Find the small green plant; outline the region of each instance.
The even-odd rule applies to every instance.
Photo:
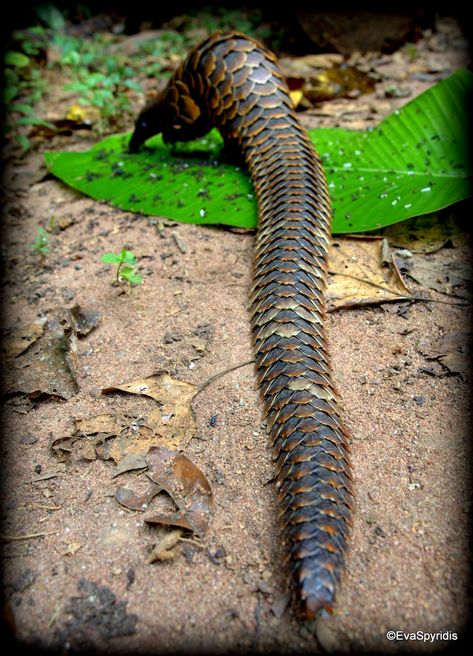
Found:
[[[119,253],[106,253],[101,256],[101,262],[108,264],[112,264],[117,266],[116,275],[116,283],[120,285],[120,282],[128,282],[130,286],[141,284],[143,279],[142,276],[136,273],[137,258],[132,252],[124,249]]]
[[[7,135],[10,132],[25,152],[30,148],[30,142],[26,135],[20,131],[20,126],[43,125],[49,127],[53,127],[49,122],[37,116],[34,109],[35,105],[43,95],[46,85],[39,68],[35,68],[34,62],[32,58],[19,51],[10,50],[5,55],[4,61],[5,67],[3,72],[5,82],[1,96],[2,104],[7,114],[7,120],[4,126],[4,131]]]
[[[37,229],[37,234],[33,243],[30,245],[36,254],[42,256],[46,255],[49,251],[49,238],[44,228],[40,226]]]
[[[411,42],[407,42],[405,45],[405,51],[407,56],[410,61],[415,61],[419,56],[418,48],[416,44]]]

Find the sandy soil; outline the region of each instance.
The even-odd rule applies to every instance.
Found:
[[[201,542],[190,537],[178,544],[174,558],[150,564],[149,555],[160,531],[143,523],[140,513],[122,509],[113,496],[118,485],[139,486],[137,471],[114,478],[112,461],[86,460],[76,454],[63,463],[50,450],[51,441],[73,433],[73,420],[103,413],[146,414],[154,404],[151,399],[100,393],[102,388],[167,370],[173,377],[199,385],[215,374],[252,359],[247,303],[254,235],[169,222],[159,226],[148,218],[123,212],[80,196],[45,174],[37,154],[13,167],[10,203],[5,212],[4,322],[7,328],[56,317],[74,305],[100,313],[100,324],[86,336],[76,340],[71,365],[80,390],[65,401],[45,397],[32,401],[12,394],[5,400],[2,457],[4,477],[3,542],[5,617],[18,646],[98,653],[245,652],[314,653],[322,649],[362,652],[429,652],[457,644],[453,635],[464,635],[467,619],[470,423],[469,371],[454,375],[440,362],[425,355],[440,336],[456,331],[468,332],[471,318],[461,286],[453,297],[429,290],[431,301],[338,311],[327,316],[333,364],[353,442],[356,511],[346,569],[334,617],[315,628],[298,619],[287,585],[283,546],[279,532],[272,462],[251,365],[241,367],[214,381],[195,398],[196,433],[179,446],[207,475],[216,502],[210,528]],[[111,285],[112,273],[99,259],[103,252],[120,250],[125,245],[138,256],[145,284],[124,295]],[[448,20],[441,58],[428,38],[416,66],[435,56],[453,70],[466,53],[447,36],[458,32]],[[39,222],[46,226],[52,215],[65,226],[50,236],[50,251],[42,261],[30,249]],[[432,262],[466,263],[469,257],[468,245],[417,257]],[[333,101],[347,113],[336,121],[354,128],[353,101]],[[404,100],[383,98],[369,115],[378,118]],[[430,642],[402,637],[417,631],[442,634]],[[401,83],[419,92],[419,84],[406,74]],[[375,106],[376,97],[358,98],[359,107]],[[427,291],[409,280],[414,294]],[[333,124],[328,103],[323,121]],[[395,640],[386,637],[389,630],[400,631]]]

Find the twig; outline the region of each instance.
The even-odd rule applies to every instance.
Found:
[[[42,532],[20,535],[6,535],[0,532],[0,539],[7,541],[25,540],[37,538],[49,535],[58,534],[60,531],[52,531],[48,532]]]

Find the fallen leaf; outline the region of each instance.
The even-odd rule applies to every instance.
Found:
[[[87,335],[100,324],[101,317],[100,312],[83,308],[77,304],[69,310],[72,326],[78,337],[83,337]]]
[[[78,393],[79,387],[74,374],[72,361],[73,353],[73,347],[70,331],[62,325],[58,317],[54,317],[45,324],[43,335],[36,337],[36,330],[33,334],[31,345],[22,353],[9,361],[5,367],[2,391],[4,395],[23,395],[34,401],[39,401],[45,399],[58,399],[67,400]]]
[[[50,440],[49,447],[56,457],[62,462],[70,458],[73,451],[74,444],[76,440],[76,438],[69,436],[60,436],[58,437],[54,437]]]
[[[441,336],[429,344],[420,344],[417,349],[427,358],[433,360],[437,360],[443,365],[452,373],[463,374],[469,368],[471,361],[471,333],[459,331],[454,331]]]
[[[100,111],[96,107],[74,104],[70,106],[68,111],[66,115],[67,120],[80,126],[85,123],[89,126],[93,123],[100,120]]]
[[[113,473],[112,477],[114,478],[125,472],[142,469],[144,469],[147,467],[146,460],[146,454],[141,452],[137,453],[130,453],[123,456],[118,462],[116,468]]]
[[[153,524],[170,527],[172,526],[182,528],[191,531],[196,531],[195,526],[183,515],[181,511],[177,511],[171,514],[159,513],[153,513],[144,517],[144,521],[148,524]]]
[[[74,419],[75,431],[78,436],[83,435],[87,436],[99,434],[110,434],[117,435],[123,428],[122,423],[118,420],[116,415],[106,414],[101,414],[96,416],[80,419]]]
[[[197,386],[173,378],[166,372],[159,372],[144,379],[140,379],[102,389],[102,394],[110,394],[118,391],[150,397],[160,404],[160,408],[150,413],[144,423],[144,428],[148,427],[153,435],[160,435],[162,443],[170,447],[177,447],[185,438],[189,439],[194,435],[196,428],[195,418],[191,403],[198,390]]]
[[[67,549],[63,554],[63,555],[68,556],[72,556],[82,547],[82,543],[71,543],[67,545]]]
[[[149,482],[149,490],[143,494],[139,495],[132,490],[123,486],[118,487],[115,493],[115,497],[119,504],[131,510],[142,511],[146,510],[147,507],[150,502],[162,489],[160,486],[152,482]]]
[[[343,55],[336,53],[323,53],[319,54],[311,54],[298,57],[281,57],[278,61],[283,74],[286,78],[300,78],[307,79],[316,74],[322,70],[331,68],[335,65],[339,65],[343,63],[344,59]]]
[[[380,237],[353,236],[348,238],[335,238],[332,242],[329,254],[329,275],[327,295],[328,309],[333,310],[347,307],[376,304],[410,298],[410,291],[403,281],[386,240]]]
[[[207,529],[210,517],[212,498],[212,490],[206,478],[199,468],[186,455],[161,447],[151,447],[148,453],[147,460],[149,467],[148,476],[169,494],[180,511],[170,515],[158,515],[154,514],[144,518],[147,523],[164,523],[168,525],[175,525],[192,530],[198,534],[203,534]]]
[[[74,430],[72,435],[53,437],[50,443],[50,447],[53,452],[59,459],[63,461],[70,458],[71,454],[75,452],[81,457],[87,460],[95,460],[97,457],[108,460],[110,457],[107,452],[106,444],[108,440],[112,439],[120,434],[126,424],[119,415],[105,414],[98,415],[86,418],[73,418]]]
[[[331,100],[335,98],[350,97],[361,94],[372,93],[375,89],[374,81],[367,73],[360,71],[354,67],[344,63],[335,65],[306,80],[303,89],[304,96],[313,104],[316,104],[326,100]]]
[[[294,108],[297,108],[300,104],[304,96],[303,90],[299,89],[294,89],[289,92],[290,97]]]
[[[39,321],[20,325],[7,330],[3,334],[1,347],[2,359],[15,358],[24,352],[43,335],[45,328],[46,320],[44,319]]]
[[[115,477],[127,471],[139,469],[146,467],[146,456],[151,446],[160,445],[175,448],[185,439],[191,439],[196,429],[195,418],[191,404],[193,398],[198,390],[197,386],[174,379],[166,372],[160,372],[152,376],[101,390],[103,394],[121,392],[149,397],[160,404],[144,416],[137,416],[103,414],[87,418],[74,420],[75,434],[56,438],[51,442],[52,451],[63,460],[69,458],[74,451],[82,458],[90,460],[97,458],[114,461],[117,467],[113,475]]]
[[[388,238],[391,244],[401,248],[405,248],[414,253],[432,253],[437,251],[449,242],[455,247],[466,245],[469,241],[469,234],[461,229],[451,211],[448,215],[443,214],[429,214],[418,217],[389,226],[383,230],[384,236]]]
[[[408,275],[424,287],[428,289],[432,289],[441,293],[457,297],[469,298],[470,294],[469,284],[472,278],[471,263],[467,262],[447,261],[431,261],[418,257],[412,261]],[[463,285],[464,289],[460,289]]]

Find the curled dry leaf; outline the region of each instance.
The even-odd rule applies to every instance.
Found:
[[[354,236],[347,238],[338,238],[333,240],[329,257],[328,305],[328,310],[335,310],[344,307],[367,305],[382,303],[410,298],[410,291],[403,281],[386,240],[380,237],[361,237]]]
[[[69,310],[69,314],[72,328],[78,337],[84,337],[97,327],[101,319],[100,313],[96,311],[83,308],[77,304]]]
[[[105,460],[113,459],[117,466],[114,476],[129,471],[146,467],[146,455],[150,447],[157,444],[176,448],[184,438],[191,439],[195,432],[196,424],[191,402],[198,389],[196,386],[174,379],[165,372],[160,372],[153,376],[102,389],[103,394],[118,392],[147,396],[159,403],[159,407],[155,407],[145,416],[136,416],[103,414],[74,421],[75,429],[73,434],[53,439],[51,449],[62,459],[68,458],[74,450],[78,450],[81,457],[92,460],[98,457]]]
[[[148,428],[153,435],[160,435],[164,444],[169,447],[177,447],[184,438],[190,439],[195,432],[196,427],[195,418],[191,404],[193,398],[198,390],[196,386],[173,378],[166,372],[162,371],[143,379],[134,380],[130,382],[105,388],[101,391],[104,395],[116,392],[122,392],[150,397],[159,403],[160,407],[149,414],[143,426]]]
[[[115,493],[115,497],[119,504],[128,509],[143,512],[151,501],[162,489],[160,486],[151,481],[150,480],[148,491],[140,495],[134,491],[124,486],[119,486]]]
[[[163,488],[171,497],[180,511],[171,515],[154,514],[144,518],[147,523],[154,523],[177,526],[191,530],[200,535],[206,531],[209,522],[212,502],[212,491],[208,481],[200,469],[186,456],[163,447],[150,447],[147,457],[149,469],[148,475],[155,483]]]
[[[292,92],[296,91],[300,91],[305,101],[304,103],[300,102],[304,108],[310,108],[324,101],[332,100],[338,98],[355,97],[361,94],[371,93],[375,90],[374,82],[367,73],[360,71],[352,66],[343,64],[341,65],[336,65],[317,74],[312,75],[305,79],[301,78],[289,78],[288,82]]]
[[[72,435],[56,437],[51,440],[50,447],[55,455],[61,460],[65,460],[69,458],[73,452],[77,452],[83,458],[87,460],[94,460],[98,457],[106,460],[110,458],[107,442],[121,433],[124,428],[124,423],[121,417],[106,413],[86,418],[77,418],[73,420],[74,424],[74,431]]]

